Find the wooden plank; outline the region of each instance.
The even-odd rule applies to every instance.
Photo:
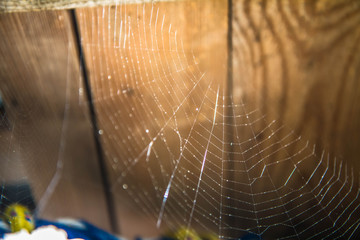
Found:
[[[181,1],[177,2],[130,5],[119,5],[108,7],[76,10],[87,63],[102,140],[112,181],[113,191],[117,198],[122,234],[129,237],[137,235],[153,236],[165,229],[187,224],[191,207],[181,209],[180,204],[186,204],[187,198],[176,198],[176,193],[170,193],[161,229],[157,229],[156,224],[160,212],[165,191],[178,158],[182,156],[174,182],[181,188],[192,187],[184,190],[189,197],[193,199],[196,186],[191,178],[200,174],[201,164],[206,148],[213,153],[208,156],[208,161],[219,166],[223,142],[219,141],[219,151],[214,144],[207,147],[208,139],[214,135],[223,140],[223,124],[218,124],[210,135],[215,110],[221,112],[215,117],[223,123],[223,100],[221,96],[216,108],[217,90],[222,97],[227,91],[226,79],[227,57],[226,43],[227,21],[227,7],[226,2]],[[208,228],[218,229],[218,224],[210,221],[198,208],[194,215],[208,224]],[[199,197],[198,204],[218,216],[219,209],[209,205],[204,198]],[[217,182],[205,181],[209,184],[202,187],[209,190],[219,189],[220,176],[214,176]],[[193,220],[192,227],[200,224]],[[186,169],[193,173],[186,175]],[[210,171],[206,166],[204,171]],[[206,172],[211,177],[213,173]],[[189,143],[185,144],[187,138]]]
[[[255,183],[251,191],[271,189],[273,183],[278,195],[284,194],[279,190],[286,182],[294,188],[304,185],[304,179],[309,178],[319,162],[323,161],[321,167],[328,168],[331,172],[338,168],[341,173],[339,177],[344,177],[347,166],[352,166],[357,174],[360,168],[359,160],[360,126],[360,109],[358,103],[360,94],[360,51],[359,47],[360,35],[360,5],[358,1],[345,0],[329,1],[289,1],[259,1],[245,0],[241,1],[233,1],[233,81],[234,104],[245,105],[247,110],[237,109],[240,114],[257,110],[257,114],[250,117],[253,126],[242,132],[242,139],[251,139],[250,146],[258,146],[242,157],[246,158],[258,153],[252,164],[259,161],[257,173],[272,162],[274,167],[265,169],[265,174],[269,175],[268,181]],[[272,239],[287,231],[291,234],[292,229],[270,230]],[[294,174],[293,186],[285,180]],[[282,207],[276,213],[286,212],[290,207]],[[336,191],[329,189],[329,195],[336,198]],[[260,116],[265,116],[263,121],[255,122]],[[282,206],[283,202],[279,201],[273,205]],[[301,151],[309,141],[306,152]],[[328,156],[332,165],[326,166]],[[318,180],[320,170],[313,176]],[[299,238],[307,238],[307,231]],[[255,227],[261,223],[255,223],[249,227]],[[313,153],[312,144],[317,145]],[[260,210],[254,206],[254,213]],[[238,176],[237,181],[245,180]],[[343,160],[343,165],[339,164],[339,160]],[[309,186],[309,191],[316,191]],[[301,210],[306,211],[310,205]],[[320,225],[316,231],[325,226]],[[255,220],[259,216],[252,216]],[[236,152],[243,151],[238,148]],[[301,135],[301,140],[296,138]],[[300,175],[299,168],[303,171]]]
[[[85,219],[108,230],[109,225],[98,167],[87,106],[82,95],[78,94],[82,82],[71,20],[69,13],[65,11],[44,12],[0,14],[0,86],[4,107],[2,114],[3,124],[0,135],[0,165],[1,187],[8,183],[21,182],[28,182],[33,190],[39,216],[48,219],[55,219],[61,217],[72,217]]]

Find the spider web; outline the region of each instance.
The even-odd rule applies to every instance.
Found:
[[[112,8],[106,7],[79,16],[80,22],[86,25],[84,32],[84,46],[87,56],[88,63],[95,72],[92,81],[103,143],[109,163],[112,167],[112,190],[122,196],[128,195],[144,213],[150,216],[157,228],[164,224],[174,229],[184,225],[187,229],[196,228],[200,232],[214,232],[221,239],[231,239],[238,238],[250,233],[266,239],[332,239],[351,238],[357,231],[360,222],[357,217],[359,189],[351,167],[298,137],[277,121],[270,121],[257,110],[251,108],[251,103],[245,103],[240,99],[233,99],[226,81],[218,81],[205,69],[201,68],[201,61],[196,53],[187,48],[173,25],[171,13],[155,4],[132,7],[120,4]],[[113,16],[107,19],[103,16]]]
[[[359,193],[358,181],[352,168],[345,162],[320,149],[298,136],[276,120],[268,119],[257,109],[241,98],[235,99],[227,81],[221,81],[214,76],[211,70],[203,66],[197,49],[182,40],[182,35],[176,30],[176,15],[157,3],[132,5],[123,2],[110,7],[82,10],[77,14],[87,66],[91,70],[90,77],[94,103],[100,128],[99,133],[103,145],[110,174],[112,192],[135,205],[138,210],[152,219],[153,227],[176,229],[182,226],[188,229],[194,228],[199,232],[212,232],[221,239],[236,239],[250,234],[265,239],[349,239],[357,237],[359,224]],[[63,173],[61,168],[56,170],[39,202],[46,204]],[[79,86],[79,99],[82,99],[83,89]],[[62,165],[62,157],[58,157],[58,164]]]

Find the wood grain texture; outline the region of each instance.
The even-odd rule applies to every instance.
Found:
[[[123,0],[119,1],[115,0],[95,0],[91,1],[85,0],[44,0],[40,1],[36,0],[13,0],[15,1],[0,0],[0,12],[21,12],[28,11],[51,10],[61,10],[68,9],[89,7],[104,6],[108,6],[118,4],[133,4],[138,3],[136,4],[147,2],[151,2],[151,0]],[[159,1],[165,1],[163,0],[156,0]],[[167,1],[172,1],[170,0],[164,0]]]
[[[234,104],[244,104],[248,112],[257,109],[257,115],[249,117],[254,124],[250,128],[241,132],[243,137],[251,139],[250,146],[257,146],[244,156],[234,156],[259,162],[257,171],[269,164],[264,172],[270,176],[267,181],[257,181],[249,191],[256,192],[260,190],[275,189],[279,196],[283,195],[282,188],[287,176],[293,176],[292,189],[302,186],[324,156],[333,164],[335,169],[341,169],[339,159],[344,162],[344,168],[352,166],[357,177],[360,167],[359,157],[360,131],[360,87],[360,5],[358,1],[311,1],[293,0],[289,1],[273,0],[264,1],[242,0],[233,2],[232,12],[233,72],[232,70]],[[295,231],[284,226],[272,226],[262,237],[272,239]],[[285,197],[274,200],[274,205],[283,206],[277,211],[280,220],[283,214],[295,206],[287,205],[292,199]],[[297,226],[296,231],[302,234],[300,238],[306,238],[317,232],[312,230],[303,232],[304,226]],[[284,219],[295,217],[290,220],[292,225],[300,215],[292,215],[293,210]],[[262,226],[262,223],[247,221],[245,227]],[[326,228],[333,225],[325,221],[318,225],[317,229]],[[236,175],[232,178],[242,183],[247,178]],[[314,218],[311,222],[303,221],[304,225],[314,225],[319,223]],[[305,204],[301,212],[305,213],[312,206]],[[255,122],[256,117],[265,116],[265,121]],[[241,221],[234,219],[232,225],[243,225]],[[290,173],[296,168],[300,176],[294,176]],[[243,200],[242,194],[235,194],[234,198]],[[254,212],[261,211],[261,207],[254,206]],[[328,192],[335,198],[334,188]],[[282,163],[281,161],[290,157],[291,161]],[[241,209],[247,207],[231,203]],[[326,216],[320,209],[318,216]],[[240,163],[233,167],[241,170]],[[250,216],[255,219],[262,215]],[[359,185],[355,177],[355,186]],[[243,152],[238,147],[236,152]],[[299,193],[300,199],[305,195]],[[316,147],[313,154],[313,143]],[[311,185],[309,192],[314,191]]]
[[[277,119],[303,138],[318,146],[318,153],[325,150],[360,169],[359,155],[360,133],[360,84],[360,5],[358,1],[339,0],[335,1],[261,1],[243,0],[234,2],[233,11],[234,75],[234,96],[252,105],[263,113],[269,121]]]
[[[180,153],[181,147],[190,132],[195,132],[190,139],[193,148],[206,146],[214,110],[217,88],[221,87],[221,93],[226,90],[226,65],[227,61],[226,40],[227,23],[226,14],[227,7],[226,2],[181,1],[177,2],[131,5],[118,5],[110,7],[77,10],[83,45],[94,98],[94,102],[100,127],[102,131],[101,136],[119,212],[122,234],[131,237],[135,235],[153,236],[163,229],[156,229],[156,218],[159,213],[163,195],[174,165],[175,160]],[[180,168],[193,170],[197,176],[201,167],[202,152],[192,149],[194,155],[186,153]],[[170,199],[174,204],[187,199]],[[170,224],[184,219],[167,219]],[[152,140],[150,155],[147,157],[148,148]],[[212,147],[214,153],[221,155],[220,151]]]
[[[64,11],[54,11],[50,12],[22,13],[0,14],[0,86],[4,107],[2,114],[2,123],[6,123],[0,130],[0,171],[1,187],[8,183],[27,182],[31,185],[40,216],[49,219],[55,219],[61,217],[72,217],[85,219],[107,229],[108,221],[96,157],[87,107],[83,98],[78,96],[78,88],[82,85],[78,59],[70,15]],[[55,175],[59,177],[59,182],[54,184]]]

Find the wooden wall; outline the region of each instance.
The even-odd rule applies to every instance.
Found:
[[[216,91],[220,89],[221,96],[233,97],[220,99],[222,113],[236,120],[235,116],[256,110],[257,117],[264,116],[264,120],[254,126],[255,133],[268,128],[274,120],[285,129],[279,132],[278,140],[293,130],[295,138],[301,136],[301,144],[296,144],[289,154],[297,153],[306,141],[316,145],[316,153],[319,157],[324,150],[332,156],[342,159],[359,172],[360,118],[360,3],[355,0],[317,1],[303,0],[233,1],[229,8],[226,1],[192,1],[186,1],[110,6],[75,10],[97,118],[101,132],[100,138],[103,147],[119,220],[119,226],[125,236],[157,234],[159,230],[149,226],[153,216],[151,212],[146,216],[133,204],[136,199],[125,195],[127,186],[136,186],[144,190],[153,188],[151,176],[147,171],[152,168],[154,176],[161,173],[150,165],[157,159],[169,159],[180,152],[165,150],[179,145],[176,129],[186,136],[193,130],[204,133],[191,140],[203,147],[211,136],[204,132],[212,127],[207,119],[212,119],[215,101],[205,102],[199,118],[194,111],[205,98],[216,99]],[[43,216],[53,218],[66,215],[85,218],[104,228],[109,228],[88,112],[73,25],[68,11],[59,11],[1,14],[0,21],[0,75],[0,89],[5,103],[7,127],[1,129],[0,157],[7,160],[1,162],[1,180],[28,180],[35,183],[35,195],[40,202],[57,171],[61,173],[61,179],[44,208]],[[249,128],[239,134],[231,126],[241,125],[230,118],[221,120],[224,128],[213,128],[225,150],[242,151],[223,143],[231,140],[237,142],[254,137]],[[165,138],[168,142],[159,141],[154,143],[155,152],[147,159],[148,144],[168,125]],[[117,184],[122,173],[126,171],[126,186]],[[214,160],[223,153],[213,146]],[[158,192],[149,192],[147,197],[157,199]],[[164,161],[164,169],[170,169],[173,163]],[[184,52],[172,51],[177,43]],[[173,116],[174,109],[180,105],[184,107]],[[64,159],[64,167],[57,168],[60,159]],[[134,161],[138,163],[129,173],[128,169]],[[193,88],[194,81],[200,80],[199,87]],[[228,179],[242,180],[229,174]],[[233,104],[234,109],[226,108],[227,104]],[[189,156],[189,163],[198,157]],[[240,166],[227,165],[229,169]],[[6,169],[14,169],[14,175]]]

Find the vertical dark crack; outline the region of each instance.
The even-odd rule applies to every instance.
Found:
[[[92,126],[97,156],[104,193],[110,224],[112,232],[116,233],[120,233],[116,214],[114,201],[112,193],[111,194],[110,184],[103,151],[99,135],[99,131],[95,109],[93,102],[93,100],[90,83],[86,68],[86,64],[84,56],[78,24],[75,11],[73,8],[70,12],[75,35],[78,53],[80,62],[80,66],[81,72],[83,76],[86,93],[89,109]]]

